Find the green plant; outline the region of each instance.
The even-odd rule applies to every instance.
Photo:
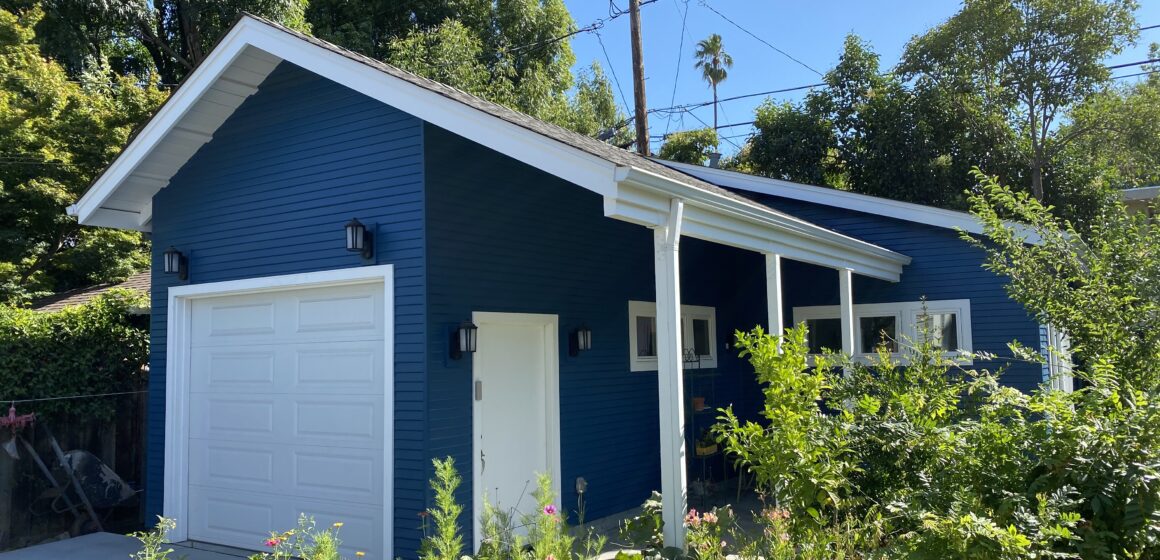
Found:
[[[14,400],[141,391],[145,386],[149,330],[134,323],[131,311],[148,306],[148,298],[140,293],[116,290],[97,297],[86,304],[48,313],[0,304],[0,399]],[[108,397],[38,402],[35,412],[50,419],[68,415],[102,421],[112,418],[118,410],[117,401]]]
[[[463,550],[463,541],[458,520],[464,508],[457,502],[454,494],[463,481],[455,468],[453,458],[449,457],[443,460],[433,460],[435,476],[429,483],[435,495],[435,505],[427,510],[427,515],[434,523],[434,534],[423,539],[419,557],[425,560],[459,560]]]
[[[686,547],[689,557],[694,560],[726,560],[728,543],[723,539],[727,529],[734,525],[734,515],[731,507],[727,506],[703,513],[699,513],[694,509],[690,509],[685,517],[686,533]]]
[[[251,555],[248,560],[344,560],[339,551],[341,543],[338,534],[344,523],[337,522],[324,529],[318,529],[313,517],[300,513],[297,528],[281,532],[271,532],[269,537],[264,543],[270,550],[262,553]],[[365,552],[356,552],[356,557],[363,557]]]
[[[657,554],[664,548],[663,537],[662,497],[659,492],[653,491],[650,496],[641,506],[640,513],[622,522],[619,528],[620,539],[629,545],[642,551],[647,555]]]
[[[140,541],[142,545],[142,549],[131,556],[132,560],[167,560],[174,551],[173,547],[167,547],[166,538],[167,534],[175,528],[177,523],[172,519],[158,516],[158,521],[152,530],[133,533],[129,535]]]

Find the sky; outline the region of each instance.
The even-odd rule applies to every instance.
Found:
[[[720,98],[815,84],[838,60],[846,34],[856,33],[869,42],[880,56],[884,70],[895,65],[909,39],[940,23],[958,11],[961,2],[945,0],[660,0],[642,7],[642,29],[647,100],[650,109],[712,100],[711,91],[693,66],[692,56],[696,42],[714,33],[721,34],[726,51],[734,57],[734,66],[718,89]],[[599,61],[613,82],[614,93],[627,116],[633,103],[629,18],[625,15],[605,23],[598,31],[577,34],[572,40],[578,69]],[[650,135],[701,128],[712,122],[712,106],[668,117],[658,114],[649,115]],[[602,0],[564,0],[579,28],[609,18],[609,3]],[[765,99],[765,95],[720,103],[719,125],[751,122],[756,107]],[[1142,31],[1137,45],[1107,60],[1108,65],[1147,60],[1149,42],[1160,42],[1160,28]],[[753,129],[749,125],[721,129],[721,152],[733,153]],[[1160,0],[1139,0],[1137,19],[1140,26],[1160,25]],[[774,100],[800,101],[806,90],[771,95]],[[1132,74],[1139,69],[1127,68],[1114,71],[1115,75]],[[619,8],[627,8],[627,0],[614,0]],[[654,153],[662,140],[653,138]]]

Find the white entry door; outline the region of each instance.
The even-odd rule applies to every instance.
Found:
[[[292,529],[300,512],[314,517],[321,528],[342,521],[341,537],[347,558],[362,550],[370,558],[382,558],[384,543],[384,488],[390,472],[383,453],[388,425],[385,413],[384,288],[382,282],[197,299],[192,302],[189,342],[188,494],[188,539],[257,550],[270,531]]]
[[[549,473],[552,477],[557,497],[560,486],[558,355],[558,321],[555,315],[477,313],[472,317],[478,328],[477,350],[473,358],[473,400],[475,540],[477,548],[481,540],[479,520],[485,494],[489,502],[514,515],[518,525],[519,514],[535,512],[536,503],[531,494],[536,487],[536,473]]]

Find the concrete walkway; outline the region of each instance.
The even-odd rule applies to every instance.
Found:
[[[125,560],[140,550],[140,543],[136,539],[122,535],[107,533],[96,533],[69,539],[43,544],[0,554],[0,560]],[[172,557],[188,560],[237,560],[245,555],[241,552],[230,554],[182,545],[172,545],[175,551]]]

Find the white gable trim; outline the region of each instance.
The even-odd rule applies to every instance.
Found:
[[[737,172],[669,161],[660,161],[665,165],[719,186],[737,189],[855,211],[950,229],[959,229],[975,234],[983,234],[983,226],[974,216],[968,213],[882,198],[830,188],[750,175]]]
[[[143,230],[151,227],[151,200],[224,121],[280,62],[286,61],[430,123],[605,197],[605,215],[654,228],[664,224],[672,198],[689,202],[690,236],[759,252],[773,252],[827,266],[851,268],[860,274],[897,282],[908,257],[766,208],[756,203],[699,188],[631,166],[626,167],[425,88],[253,18],[243,17],[77,203],[68,209],[82,224]],[[229,110],[208,115],[202,104],[221,106],[221,96],[229,100]]]

